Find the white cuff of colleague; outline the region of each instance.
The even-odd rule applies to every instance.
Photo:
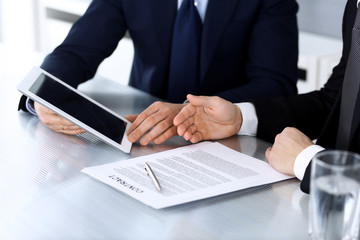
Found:
[[[251,103],[238,103],[234,105],[237,105],[241,109],[243,121],[242,126],[238,134],[243,135],[256,136],[257,132],[258,120],[256,113],[255,106]],[[311,160],[316,154],[325,149],[318,145],[311,145],[305,149],[299,154],[295,160],[294,167],[294,173],[296,177],[300,180],[302,180],[304,176],[307,167]]]
[[[243,122],[239,132],[237,133],[240,135],[256,136],[257,132],[258,123],[258,119],[256,113],[255,106],[251,103],[245,102],[243,103],[238,103],[234,105],[236,105],[241,109],[242,117]]]
[[[294,165],[294,173],[296,177],[300,180],[302,180],[304,176],[306,169],[312,158],[319,152],[323,150],[324,150],[324,148],[318,145],[311,145],[300,152],[300,154],[296,157]]]

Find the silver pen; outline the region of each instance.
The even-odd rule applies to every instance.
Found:
[[[145,169],[147,172],[153,183],[158,191],[161,192],[161,187],[159,182],[157,178],[152,170],[150,166],[146,161],[145,163]]]

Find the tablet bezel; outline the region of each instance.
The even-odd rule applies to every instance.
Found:
[[[18,86],[18,90],[23,94],[33,100],[39,103],[57,114],[73,123],[88,132],[93,134],[105,142],[127,153],[130,153],[132,144],[128,139],[126,134],[131,124],[128,120],[111,110],[105,106],[94,100],[57,78],[44,70],[38,67],[34,67],[28,74],[20,83]],[[96,130],[91,127],[85,123],[79,120],[67,113],[30,91],[30,89],[33,85],[38,79],[41,75],[43,74],[55,81],[61,84],[73,92],[77,94],[108,112],[123,121],[127,123],[123,137],[120,144]]]

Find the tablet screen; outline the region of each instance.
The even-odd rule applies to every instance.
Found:
[[[53,79],[42,73],[39,76],[31,86],[29,91],[55,106],[64,112],[70,115],[116,142],[120,144],[124,136],[127,123],[116,116],[97,105]]]

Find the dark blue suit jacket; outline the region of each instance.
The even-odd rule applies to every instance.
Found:
[[[266,101],[258,100],[254,102],[257,114],[259,120],[257,136],[270,142],[274,141],[275,136],[288,126],[296,127],[312,139],[317,139],[317,144],[330,149],[336,148],[336,143],[339,121],[342,91],[341,91],[351,46],[352,30],[356,15],[356,9],[357,0],[348,0],[343,19],[343,50],[341,59],[338,65],[335,67],[331,76],[325,85],[320,91],[316,91],[288,98],[280,98]],[[360,153],[360,117],[357,122],[353,122],[355,131],[352,133],[350,143],[345,150]],[[309,192],[310,186],[310,174],[311,164],[309,164],[302,182],[301,187],[304,192]],[[360,111],[355,113],[359,115]]]
[[[298,6],[295,0],[209,0],[202,35],[200,73],[200,95],[217,95],[234,102],[238,102],[251,99],[293,95],[296,91],[298,47],[298,34],[296,16]],[[87,11],[73,26],[64,42],[46,57],[41,67],[74,87],[93,77],[100,63],[114,51],[118,43],[128,30],[134,43],[135,54],[129,84],[134,87],[166,100],[168,83],[170,53],[173,27],[177,11],[177,0],[93,0]],[[24,96],[20,102],[19,108],[25,110]]]
[[[244,101],[249,99],[291,95],[296,93],[298,46],[298,35],[296,15],[299,5],[293,0],[209,0],[207,11],[203,26],[200,71],[200,94],[207,95],[217,95],[234,102]],[[173,27],[177,11],[177,0],[93,0],[86,13],[74,24],[65,41],[50,54],[44,61],[41,67],[61,79],[75,87],[79,84],[93,77],[99,64],[114,51],[118,43],[128,30],[134,43],[135,54],[129,84],[134,87],[166,100],[168,83],[170,53]]]

